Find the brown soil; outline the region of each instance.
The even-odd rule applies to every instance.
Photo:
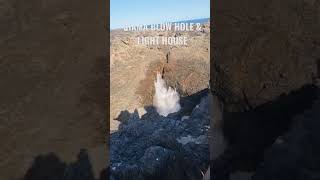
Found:
[[[12,1],[6,0],[0,6],[1,11],[0,22],[0,85],[1,89],[0,98],[0,179],[9,180],[15,180],[21,178],[30,167],[35,157],[41,154],[52,152],[65,162],[74,161],[81,148],[88,149],[94,171],[97,175],[105,167],[107,160],[105,142],[106,127],[105,116],[106,112],[105,103],[106,91],[105,72],[106,66],[105,58],[104,26],[104,5],[92,2],[64,1],[60,0],[44,2],[38,0],[24,1]]]

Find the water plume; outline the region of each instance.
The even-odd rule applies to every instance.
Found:
[[[166,83],[165,82],[162,78],[160,73],[157,73],[157,77],[155,83],[154,81],[155,90],[155,94],[153,100],[153,104],[159,114],[166,117],[168,114],[178,112],[181,108],[179,101],[180,101],[179,93],[174,89],[170,87],[167,87]]]

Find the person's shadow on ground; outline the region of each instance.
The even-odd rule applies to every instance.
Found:
[[[27,172],[22,180],[96,180],[93,175],[92,168],[87,151],[85,150],[81,150],[78,155],[77,161],[73,163],[68,164],[60,160],[54,153],[50,153],[45,155],[40,155],[35,158],[31,168]],[[104,169],[100,174],[99,180],[107,180],[108,174],[108,170]]]

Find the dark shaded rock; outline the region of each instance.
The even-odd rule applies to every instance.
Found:
[[[228,144],[227,150],[219,157],[212,162],[213,165],[212,170],[212,176],[219,176],[216,178],[220,179],[228,177],[231,172],[240,171],[255,171],[259,163],[262,163],[265,150],[271,146],[275,142],[278,137],[283,135],[290,129],[293,118],[297,115],[302,113],[306,110],[311,108],[318,95],[319,88],[313,85],[306,85],[286,95],[284,94],[272,101],[265,103],[250,110],[242,112],[224,112],[224,122],[223,126],[224,134]],[[299,148],[303,148],[305,146],[301,144]],[[289,168],[292,164],[289,161]],[[304,133],[302,131],[296,133]]]
[[[111,178],[116,180],[119,179],[123,180],[130,179],[145,180],[149,179],[156,180],[164,179],[168,180],[172,179],[202,179],[201,172],[205,172],[209,162],[209,148],[207,136],[209,125],[209,99],[206,95],[197,106],[194,107],[189,118],[181,118],[182,115],[178,113],[169,115],[168,117],[159,116],[152,107],[146,108],[147,113],[140,118],[131,118],[120,125],[119,130],[111,135],[110,144],[110,156],[111,168],[110,170]],[[132,117],[139,117],[137,116],[129,116]]]
[[[313,180],[320,179],[320,120],[320,103],[318,99],[311,109],[300,115],[295,118],[292,126],[289,131],[282,136],[278,138],[272,146],[265,154],[263,163],[258,168],[256,173],[253,177],[253,180]]]
[[[160,170],[164,167],[166,167],[166,162],[174,158],[174,152],[168,149],[164,148],[160,146],[152,146],[146,150],[144,154],[140,159],[140,160],[142,164],[142,168],[144,171],[146,176],[150,176],[151,177],[160,172],[162,172]]]
[[[78,153],[78,158],[77,162],[71,164],[65,172],[64,177],[65,180],[93,180],[95,179],[93,173],[92,174],[92,169],[88,154],[87,153],[85,150],[81,150],[79,154]]]

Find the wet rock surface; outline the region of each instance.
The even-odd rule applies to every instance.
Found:
[[[129,115],[129,118],[124,119],[119,126],[119,130],[111,135],[110,142],[112,145],[110,148],[110,163],[111,161],[110,171],[111,179],[130,180],[133,176],[136,180],[159,179],[202,179],[202,174],[208,168],[209,158],[208,130],[209,126],[209,99],[206,95],[201,100],[193,109],[189,116],[183,113],[179,113],[171,114],[167,117],[159,116],[153,107],[149,107],[145,108],[147,113],[140,118],[137,111]]]

